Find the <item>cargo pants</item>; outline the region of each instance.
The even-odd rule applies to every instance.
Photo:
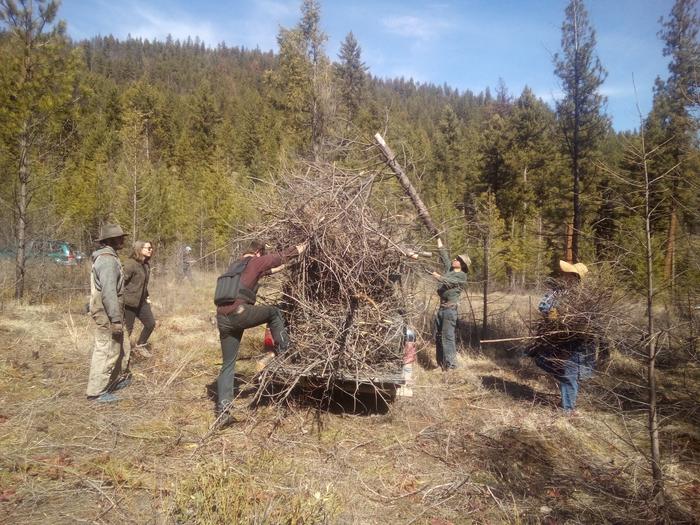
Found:
[[[90,397],[97,396],[109,391],[119,380],[123,373],[128,373],[131,349],[128,334],[112,335],[110,321],[103,307],[101,294],[95,287],[93,282],[91,295],[90,312],[95,322],[94,343],[86,395]]]

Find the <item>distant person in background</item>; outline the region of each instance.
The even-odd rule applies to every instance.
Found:
[[[192,256],[192,248],[189,246],[185,246],[182,257],[181,265],[183,276],[186,279],[191,282],[192,280],[192,265],[196,262]]]
[[[543,338],[529,354],[535,358],[535,363],[558,381],[561,395],[561,407],[567,415],[574,416],[579,388],[579,381],[592,376],[596,350],[595,335],[576,329],[575,323],[581,312],[560,312],[561,305],[576,299],[571,294],[589,271],[584,263],[571,264],[565,261],[559,261],[560,276],[551,290],[546,293],[537,307],[544,318],[541,327]]]
[[[460,296],[467,284],[467,273],[472,260],[465,254],[461,254],[450,260],[448,253],[439,237],[437,243],[440,260],[444,270],[443,274],[430,271],[431,275],[438,280],[439,284],[437,291],[440,303],[434,322],[437,364],[444,370],[456,369],[456,340],[455,333],[458,314],[458,307]]]
[[[131,337],[136,317],[142,323],[143,327],[137,340],[134,349],[145,357],[150,357],[150,353],[147,348],[148,339],[155,328],[156,322],[151,309],[148,287],[150,276],[150,261],[153,254],[153,247],[151,242],[145,241],[136,241],[133,246],[133,252],[124,264],[124,276],[125,286],[124,293],[125,315],[125,325],[128,332]]]
[[[92,356],[87,391],[87,399],[99,402],[113,402],[119,400],[112,392],[128,386],[131,382],[129,370],[130,346],[128,337],[124,337],[123,327],[124,313],[123,295],[124,291],[124,279],[123,270],[117,252],[123,247],[125,235],[121,227],[115,224],[106,224],[101,228],[99,239],[100,246],[92,255],[91,284],[90,313],[95,322],[95,341]]]

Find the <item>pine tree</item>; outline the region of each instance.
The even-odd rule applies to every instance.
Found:
[[[328,37],[320,28],[320,3],[316,0],[303,0],[301,9],[302,17],[299,25],[304,41],[307,55],[311,68],[311,97],[309,101],[310,106],[312,149],[314,159],[318,160],[321,155],[321,150],[330,117],[329,113],[330,89],[330,62],[324,51],[324,47]]]
[[[328,36],[320,29],[320,6],[316,0],[304,0],[301,7],[301,19],[294,29],[281,29],[278,36],[279,54],[279,67],[267,75],[268,85],[273,89],[273,98],[283,113],[287,122],[288,133],[292,136],[292,147],[305,155],[309,155],[316,160],[320,158],[328,127],[331,120],[331,71],[330,62],[323,49]]]
[[[481,242],[481,253],[476,256],[476,267],[481,269],[483,297],[482,324],[482,338],[488,334],[488,297],[491,284],[503,275],[503,256],[504,243],[503,238],[505,226],[498,210],[495,197],[492,191],[488,190],[480,195],[474,202],[473,219],[471,225],[475,235]]]
[[[608,126],[607,119],[602,113],[605,98],[598,91],[606,76],[606,72],[595,53],[596,40],[594,31],[589,22],[588,15],[582,0],[571,0],[565,11],[565,19],[562,25],[561,53],[554,56],[555,72],[562,82],[564,96],[556,105],[559,122],[569,160],[573,182],[573,235],[571,244],[573,259],[577,262],[579,255],[579,240],[583,225],[583,212],[581,202],[581,182],[590,172],[586,162],[601,141]]]
[[[438,131],[435,143],[435,174],[441,176],[451,189],[457,198],[464,194],[465,189],[464,161],[463,156],[464,146],[461,131],[461,125],[457,116],[451,106],[447,105],[443,111],[438,126]]]
[[[339,104],[345,111],[348,124],[352,124],[357,116],[366,96],[366,84],[367,66],[362,62],[361,55],[361,49],[353,33],[349,32],[342,44],[338,57],[340,61],[335,68],[336,76],[338,80],[339,88],[339,94],[340,99]]]
[[[688,209],[697,209],[697,191],[690,190],[700,180],[691,163],[692,157],[697,155],[699,121],[690,110],[700,107],[700,44],[698,37],[700,26],[696,0],[676,0],[667,21],[662,19],[663,28],[659,33],[665,44],[663,55],[670,57],[669,76],[665,84],[657,84],[660,89],[657,93],[659,105],[666,110],[660,125],[671,144],[670,153],[670,164],[666,169],[673,169],[670,191],[671,197],[665,267],[665,277],[670,280],[673,292],[675,273],[674,269],[676,238],[679,225],[679,210]],[[684,213],[686,219],[697,222],[697,217]]]
[[[48,160],[61,142],[59,138],[65,131],[62,125],[74,101],[75,81],[80,64],[78,52],[71,52],[65,34],[65,26],[62,22],[54,23],[58,10],[58,2],[51,0],[18,1],[4,0],[0,3],[0,19],[7,31],[3,39],[3,63],[0,69],[0,137],[5,143],[14,170],[14,204],[16,212],[15,234],[16,248],[16,269],[15,298],[22,298],[24,294],[26,247],[30,230],[30,205],[37,186],[42,163]]]

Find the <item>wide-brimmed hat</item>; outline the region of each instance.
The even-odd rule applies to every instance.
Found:
[[[471,265],[471,261],[470,257],[466,254],[459,254],[461,255],[457,255],[456,259],[460,261],[464,267],[464,270],[467,271],[470,269]]]
[[[577,275],[582,278],[587,274],[589,270],[585,264],[579,262],[579,263],[572,264],[562,260],[560,260],[559,265],[562,272],[569,273],[573,273]]]
[[[107,239],[126,236],[126,235],[120,226],[116,224],[106,224],[101,227],[99,236],[98,241],[102,241]]]

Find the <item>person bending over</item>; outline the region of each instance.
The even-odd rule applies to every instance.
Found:
[[[255,305],[259,279],[281,268],[288,260],[302,254],[307,247],[308,243],[292,246],[280,253],[266,254],[265,245],[261,240],[253,240],[239,259],[232,263],[226,272],[218,279],[214,302],[217,306],[217,323],[220,339],[223,362],[217,381],[217,389],[218,399],[216,408],[217,426],[221,429],[234,421],[230,413],[233,398],[235,365],[242,337],[245,329],[265,324],[270,328],[275,345],[274,354],[281,354],[285,352],[289,343],[288,336],[280,310],[276,306],[266,305]]]

